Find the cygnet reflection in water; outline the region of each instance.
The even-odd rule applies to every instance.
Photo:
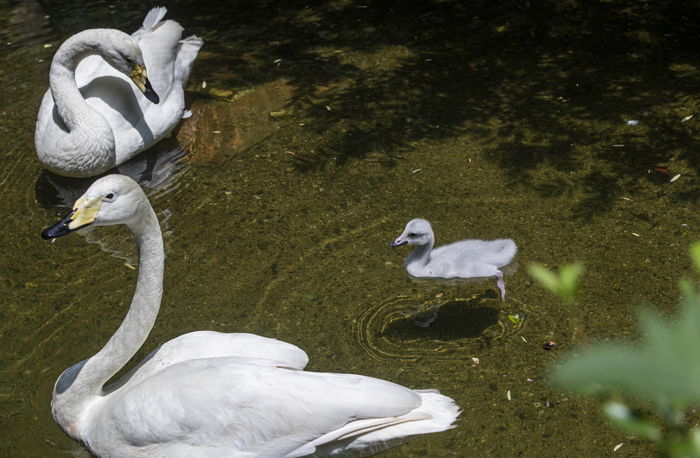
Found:
[[[505,300],[505,283],[500,268],[511,262],[517,250],[515,242],[510,239],[501,239],[486,241],[473,239],[459,241],[433,249],[435,239],[431,224],[426,219],[414,219],[408,222],[403,233],[389,245],[395,247],[407,244],[416,246],[412,253],[408,256],[404,264],[408,273],[413,277],[424,278],[471,278],[496,276],[502,300]]]

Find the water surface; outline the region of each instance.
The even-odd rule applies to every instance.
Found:
[[[167,255],[163,309],[139,358],[167,339],[196,329],[255,333],[291,342],[308,351],[311,370],[362,373],[416,388],[435,388],[454,398],[464,411],[455,430],[416,438],[383,456],[602,456],[624,441],[618,456],[650,455],[650,446],[607,427],[595,405],[550,387],[545,375],[558,356],[595,339],[635,337],[634,314],[637,305],[650,302],[667,314],[675,310],[677,278],[690,272],[686,249],[698,236],[698,148],[700,112],[700,66],[696,46],[700,9],[692,2],[545,2],[373,1],[322,1],[169,2],[169,14],[207,42],[193,71],[187,95],[194,116],[134,170],[144,170],[181,144],[187,153],[160,177],[147,180],[149,196],[163,225]],[[142,3],[22,2],[0,2],[0,81],[1,207],[5,218],[0,276],[0,392],[3,457],[86,455],[50,419],[52,384],[64,368],[96,352],[120,324],[133,291],[136,259],[131,237],[123,228],[105,228],[48,243],[38,237],[88,185],[45,175],[34,157],[33,128],[53,52],[65,38],[87,27],[111,27],[134,31],[147,10]],[[501,303],[493,280],[452,284],[410,281],[401,265],[409,249],[387,247],[414,216],[431,220],[439,243],[465,238],[514,238],[521,249],[507,279],[508,299]],[[577,305],[566,308],[531,281],[522,267],[535,260],[553,268],[576,259],[585,263],[584,291]],[[427,329],[414,322],[437,307],[438,317]],[[510,313],[526,317],[518,327],[507,318]],[[541,347],[548,339],[559,344],[550,352]]]

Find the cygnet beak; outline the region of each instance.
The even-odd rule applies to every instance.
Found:
[[[408,243],[408,241],[400,237],[398,238],[392,242],[390,244],[391,247],[396,247],[404,245]]]

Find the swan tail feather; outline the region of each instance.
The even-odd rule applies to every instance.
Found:
[[[461,411],[452,398],[442,395],[438,390],[413,390],[421,397],[421,404],[406,414],[392,418],[357,420],[341,428],[342,432],[328,442],[322,442],[322,438],[307,445],[304,451],[308,452],[309,446],[313,446],[324,455],[331,455],[340,454],[352,456],[367,456],[390,448],[404,441],[410,436],[444,431],[456,427],[455,422]],[[294,454],[288,456],[304,456]]]
[[[178,49],[175,66],[175,79],[181,83],[183,88],[187,82],[194,61],[200,49],[204,43],[202,39],[194,35],[193,35],[179,41]]]
[[[143,22],[143,30],[148,31],[152,29],[163,19],[167,12],[167,8],[162,6],[152,8],[147,14]]]

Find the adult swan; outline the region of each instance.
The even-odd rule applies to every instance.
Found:
[[[160,346],[135,369],[113,385],[102,387],[135,353],[144,342],[155,321],[161,302],[164,259],[162,236],[156,216],[141,188],[130,177],[109,175],[96,181],[75,204],[72,212],[57,224],[41,233],[47,239],[58,237],[90,224],[94,226],[126,224],[135,235],[139,250],[139,271],[136,289],[129,311],[118,330],[97,354],[67,369],[55,383],[51,410],[55,420],[69,436],[85,445],[93,454],[102,457],[291,457],[345,453],[365,455],[384,449],[411,435],[442,431],[453,427],[459,411],[454,401],[434,390],[412,390],[390,382],[361,375],[303,372],[308,359],[304,351],[290,344],[250,334],[228,334],[206,331],[185,334]]]
[[[183,28],[173,20],[162,21],[167,9],[159,6],[148,13],[141,28],[130,36],[115,29],[89,29],[71,36],[58,49],[52,61],[49,78],[50,88],[44,95],[38,115],[35,134],[35,145],[40,162],[51,171],[65,176],[82,177],[98,175],[133,157],[164,137],[174,128],[185,112],[183,88],[187,81],[192,64],[203,42],[195,36],[180,40]]]

